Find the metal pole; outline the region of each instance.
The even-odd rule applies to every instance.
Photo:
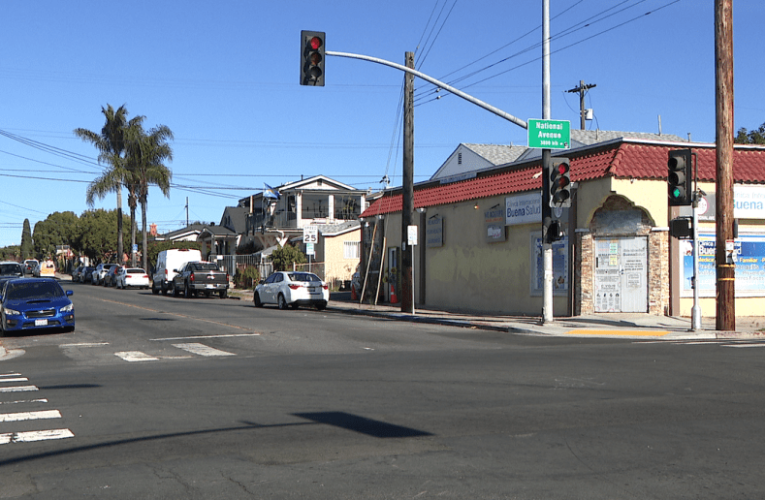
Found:
[[[551,217],[552,213],[549,205],[547,187],[549,183],[548,175],[551,165],[551,149],[543,149],[542,154],[543,189],[542,198],[543,240],[542,244],[543,260],[543,298],[542,323],[548,323],[553,321],[553,264],[552,245],[547,242],[545,219]],[[543,0],[543,7],[543,119],[551,119],[550,88],[550,45],[549,0]]]
[[[692,330],[697,331],[701,330],[701,310],[699,300],[699,253],[698,214],[698,207],[700,194],[698,188],[694,193],[693,208],[692,212],[693,216],[693,298],[694,300],[692,310]]]

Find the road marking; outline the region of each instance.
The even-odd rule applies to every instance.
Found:
[[[620,336],[634,336],[657,337],[662,337],[668,335],[670,331],[656,331],[634,330],[608,330],[586,329],[580,329],[578,330],[570,330],[565,333],[572,335],[597,335]]]
[[[8,373],[6,374],[0,374],[0,377],[14,377],[21,376],[21,374],[19,373]]]
[[[0,382],[4,383],[9,382],[27,382],[29,378],[25,378],[21,377],[20,378],[4,379],[0,379]]]
[[[13,392],[23,392],[38,391],[38,387],[31,385],[33,386],[24,386],[4,387],[0,387],[0,393]]]
[[[152,341],[167,341],[184,340],[195,339],[218,338],[237,337],[260,336],[260,333],[243,333],[241,334],[230,334],[208,335],[193,336],[181,337],[165,338],[149,339]]]
[[[139,351],[129,351],[125,352],[118,352],[114,354],[126,361],[131,362],[156,361],[160,359],[156,357],[151,356]]]
[[[726,344],[722,346],[725,347],[740,348],[761,347],[765,347],[765,344],[759,343],[757,344]]]
[[[28,400],[6,401],[0,401],[0,405],[7,404],[17,404],[38,403],[46,403],[49,401],[46,399],[33,399],[32,400]]]
[[[0,422],[13,422],[33,420],[61,418],[61,413],[57,410],[46,410],[48,411],[27,412],[4,414],[0,414]]]
[[[68,344],[64,344],[59,346],[60,348],[64,348],[87,347],[96,347],[109,345],[109,343],[107,342],[102,342],[98,343],[82,343]]]
[[[234,356],[235,354],[228,352],[212,348],[203,344],[197,343],[184,343],[180,344],[172,344],[173,346],[201,356]]]
[[[45,440],[62,439],[74,437],[74,434],[68,429],[56,429],[54,430],[32,431],[0,434],[0,445],[12,443],[41,441]]]

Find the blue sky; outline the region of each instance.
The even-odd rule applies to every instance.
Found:
[[[451,0],[323,1],[166,1],[4,0],[0,4],[0,188],[0,246],[19,243],[25,217],[33,224],[55,211],[84,212],[86,186],[99,174],[95,150],[71,133],[78,126],[99,132],[104,122],[101,107],[126,105],[131,117],[144,114],[146,126],[167,125],[174,133],[173,186],[169,200],[154,188],[150,193],[148,219],[165,232],[185,226],[187,196],[190,221],[219,222],[224,207],[261,189],[321,173],[361,189],[378,189],[384,174],[401,185],[401,96],[404,74],[381,65],[339,57],[327,57],[325,88],[299,86],[299,42],[301,29],[327,32],[327,50],[363,54],[403,64],[405,51],[415,51],[417,68],[520,118],[542,118],[541,1]],[[578,95],[564,92],[583,81],[596,84],[585,100],[596,116],[587,129],[658,132],[660,115],[662,131],[700,142],[715,141],[714,50],[713,0],[551,0],[551,70],[552,116],[579,126]],[[431,85],[416,80],[415,135],[415,182],[429,179],[460,143],[526,144],[526,130],[453,96],[435,100]],[[762,88],[765,57],[760,47],[765,2],[738,1],[734,3],[735,127],[753,129],[765,122]],[[115,208],[114,194],[96,203],[95,208]]]

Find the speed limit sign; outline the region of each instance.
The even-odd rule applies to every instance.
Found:
[[[314,225],[310,225],[303,228],[303,242],[307,244],[308,243],[318,243],[318,227]]]

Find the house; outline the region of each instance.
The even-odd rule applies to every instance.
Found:
[[[661,136],[660,140],[621,136],[554,153],[571,159],[572,206],[555,214],[564,225],[565,237],[553,245],[553,311],[555,316],[618,312],[689,316],[693,302],[691,244],[669,236],[669,220],[688,214],[690,208],[667,206],[667,159],[670,150],[691,148],[696,156],[701,189],[706,193],[706,210],[699,219],[700,269],[697,281],[703,315],[715,315],[715,234],[714,208],[716,170],[715,145],[688,142]],[[414,250],[415,302],[427,307],[488,313],[539,315],[542,308],[543,275],[541,253],[541,157],[530,152],[512,163],[478,170],[465,179],[449,183],[437,178],[414,186],[414,221],[419,227],[420,243]],[[736,269],[736,315],[760,315],[765,288],[765,148],[758,146],[735,146],[733,167],[735,211],[739,232],[734,251],[739,263]],[[398,187],[388,191],[363,212],[362,259],[372,256],[372,266],[362,262],[362,269],[382,269],[388,283],[396,283],[395,273],[400,257],[402,194]],[[380,293],[389,297],[389,288]],[[367,283],[376,284],[376,276]]]

